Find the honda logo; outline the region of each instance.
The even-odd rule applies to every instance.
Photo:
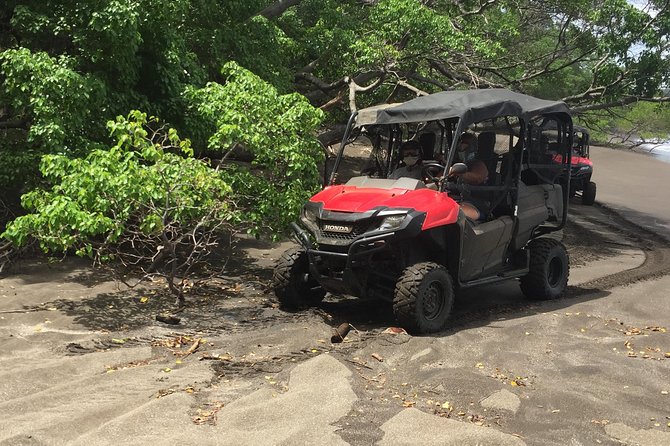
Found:
[[[323,226],[323,230],[327,232],[348,233],[349,233],[353,230],[352,226],[342,225],[326,224]]]

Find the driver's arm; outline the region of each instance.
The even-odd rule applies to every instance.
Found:
[[[463,182],[470,185],[479,185],[483,183],[487,180],[489,172],[485,164],[480,160],[476,160],[471,163],[469,170],[465,173],[461,175]]]

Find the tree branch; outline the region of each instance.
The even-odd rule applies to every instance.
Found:
[[[256,14],[264,17],[268,19],[272,19],[280,16],[289,8],[302,2],[302,0],[278,0],[273,3],[269,5],[258,13]]]
[[[0,129],[20,129],[27,130],[28,128],[28,124],[29,120],[27,119],[20,119],[18,120],[0,121]]]
[[[631,104],[635,102],[670,103],[670,96],[662,97],[657,97],[647,98],[635,96],[627,96],[618,100],[605,103],[591,104],[572,108],[573,112],[579,114],[588,111],[609,109],[616,107],[620,107]]]

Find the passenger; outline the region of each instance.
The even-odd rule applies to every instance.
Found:
[[[409,140],[402,143],[400,147],[400,155],[404,165],[395,169],[391,174],[389,178],[393,179],[397,179],[404,177],[423,180],[422,163],[422,151],[420,143],[415,140]]]
[[[474,159],[478,150],[477,138],[475,134],[468,132],[464,132],[461,136],[456,157],[458,162],[466,163]]]
[[[473,133],[465,132],[461,136],[456,155],[456,162],[462,162],[468,167],[467,171],[461,174],[454,173],[453,165],[449,172],[449,177],[460,177],[464,184],[477,186],[486,183],[489,173],[487,168],[484,162],[475,158],[477,150],[477,139]],[[460,203],[461,208],[465,215],[473,221],[481,220],[485,217],[487,205],[485,200],[479,200],[473,197],[466,197],[468,198]]]

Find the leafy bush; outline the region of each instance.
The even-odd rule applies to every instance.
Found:
[[[286,229],[289,222],[295,219],[301,206],[320,187],[318,167],[323,161],[324,154],[315,132],[323,118],[323,111],[313,107],[303,96],[295,93],[280,95],[275,88],[252,73],[233,62],[228,62],[221,71],[226,80],[224,84],[208,83],[203,89],[187,89],[187,97],[193,107],[190,117],[190,128],[207,127],[213,132],[208,143],[210,153],[218,153],[226,161],[239,146],[254,155],[251,165],[236,163],[226,163],[221,171],[223,178],[232,186],[248,232],[257,235],[264,232],[276,235]]]
[[[9,224],[3,236],[20,246],[33,236],[46,253],[60,253],[72,250],[78,255],[92,257],[97,265],[113,259],[127,266],[139,267],[144,274],[142,278],[157,276],[165,277],[172,292],[183,299],[185,280],[197,265],[206,259],[218,245],[219,240],[227,237],[240,216],[235,206],[231,186],[204,161],[193,158],[189,140],[181,140],[174,129],[157,127],[157,120],[135,110],[127,118],[119,117],[108,125],[116,144],[108,150],[95,150],[84,158],[73,159],[60,155],[49,155],[42,158],[41,172],[54,186],[49,189],[37,189],[23,196],[23,206],[33,213],[18,218]]]

